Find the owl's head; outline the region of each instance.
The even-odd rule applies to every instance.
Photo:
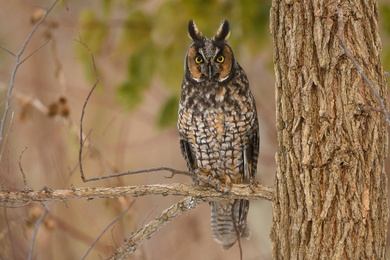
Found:
[[[219,28],[216,33],[212,38],[208,38],[202,35],[193,20],[189,20],[188,30],[189,36],[193,41],[187,53],[185,63],[185,71],[188,77],[197,82],[210,81],[223,83],[231,78],[234,74],[234,67],[235,61],[233,53],[227,42],[230,32],[229,24],[227,20],[222,21]]]

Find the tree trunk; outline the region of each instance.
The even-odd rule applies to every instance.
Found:
[[[278,137],[277,168],[273,206],[273,215],[274,223],[271,233],[274,259],[385,259],[388,214],[387,195],[387,178],[384,167],[387,151],[387,140],[386,119],[380,111],[379,102],[359,72],[357,67],[347,55],[342,43],[349,49],[350,53],[386,104],[386,79],[380,60],[381,43],[378,32],[378,7],[376,1],[321,1],[317,0],[291,1],[273,0],[271,11],[271,31],[274,41],[274,62],[276,77],[277,125]]]

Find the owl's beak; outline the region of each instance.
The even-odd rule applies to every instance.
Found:
[[[210,63],[208,66],[208,73],[209,79],[211,79],[213,74],[212,71],[212,67]]]

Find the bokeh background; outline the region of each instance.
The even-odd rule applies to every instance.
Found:
[[[234,0],[193,1],[187,0],[136,0],[132,1],[87,0],[83,1],[60,1],[31,39],[22,58],[27,58],[17,71],[7,126],[5,130],[6,142],[0,153],[0,183],[3,190],[21,190],[25,188],[21,168],[25,174],[28,188],[38,190],[46,187],[52,189],[68,189],[72,187],[102,187],[180,182],[189,183],[190,179],[179,176],[167,180],[165,172],[136,175],[83,184],[78,168],[79,124],[83,104],[95,80],[93,63],[87,48],[78,41],[83,40],[93,53],[100,81],[89,101],[85,112],[84,133],[89,138],[83,159],[84,171],[88,178],[131,170],[163,166],[186,170],[186,165],[180,153],[176,124],[184,57],[190,42],[187,36],[188,19],[194,19],[205,36],[212,37],[222,19],[228,19],[232,27],[229,42],[237,59],[246,72],[257,103],[261,136],[260,155],[256,180],[263,185],[272,185],[276,166],[274,158],[277,148],[277,137],[275,127],[275,99],[272,45],[269,29],[269,11],[272,1]],[[105,232],[85,259],[107,258],[128,237],[140,227],[183,198],[172,196],[148,196],[135,199],[128,198],[57,202],[44,204],[49,209],[36,237],[33,259],[80,259],[107,225],[132,204],[124,216]],[[210,211],[208,205],[203,205],[171,222],[148,241],[129,259],[239,259],[238,245],[225,252],[213,241],[210,229]],[[18,52],[32,28],[52,2],[47,0],[2,1],[0,5],[0,73],[0,114],[4,112],[4,102],[15,60],[4,48],[14,53]],[[39,202],[12,208],[2,207],[0,211],[0,259],[27,259],[35,223],[46,209]],[[272,221],[271,202],[259,200],[251,202],[249,221],[252,231],[252,239],[242,241],[244,259],[271,259],[271,243],[269,237]],[[383,65],[386,71],[390,71],[390,1],[380,1],[380,27],[383,46]]]

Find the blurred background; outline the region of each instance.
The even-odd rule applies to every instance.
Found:
[[[237,59],[246,72],[257,103],[261,138],[260,155],[256,180],[263,185],[272,185],[276,166],[274,158],[277,148],[275,124],[275,100],[272,46],[269,29],[269,12],[271,1],[249,1],[219,0],[207,1],[171,0],[86,1],[60,1],[30,40],[22,58],[26,59],[17,71],[7,125],[5,129],[6,144],[0,152],[0,183],[3,190],[15,191],[24,189],[22,169],[25,175],[28,189],[39,190],[47,187],[51,189],[69,189],[73,187],[104,187],[178,182],[190,184],[191,179],[180,176],[168,179],[169,173],[163,172],[128,176],[83,184],[78,168],[79,124],[83,104],[95,81],[94,66],[87,48],[79,42],[80,36],[93,54],[100,81],[89,101],[85,113],[84,134],[89,136],[84,152],[83,163],[86,177],[96,177],[125,171],[164,166],[186,171],[186,165],[180,153],[176,124],[185,53],[191,41],[187,36],[188,19],[194,19],[204,35],[212,38],[222,19],[228,19],[232,27],[229,42]],[[121,219],[106,231],[85,259],[106,258],[136,230],[182,198],[174,196],[148,196],[135,199],[129,198],[58,202],[45,204],[49,210],[36,237],[33,259],[80,259],[103,230],[113,219],[131,206]],[[238,245],[225,252],[213,241],[210,229],[210,210],[208,205],[202,205],[175,220],[157,233],[132,255],[131,259],[239,259]],[[17,53],[35,24],[45,13],[52,1],[44,0],[4,1],[0,2],[0,78],[1,115],[4,109],[4,102],[15,60],[6,50]],[[27,259],[35,224],[46,208],[37,202],[14,208],[1,208],[0,213],[0,259]],[[271,259],[271,244],[269,236],[272,220],[271,202],[252,200],[248,220],[253,233],[251,239],[242,241],[244,259]],[[383,65],[386,71],[390,71],[390,1],[379,1],[381,34],[383,46]]]

